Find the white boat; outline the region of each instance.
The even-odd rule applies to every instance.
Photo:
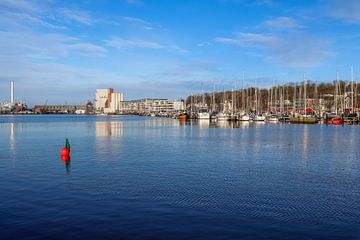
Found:
[[[255,121],[265,121],[266,117],[262,115],[255,115],[254,120]]]
[[[230,120],[230,116],[228,114],[224,113],[219,113],[217,116],[217,120],[220,121],[225,121]]]
[[[200,119],[210,119],[210,113],[208,112],[202,111],[204,112],[201,111],[197,113],[197,118]]]
[[[240,120],[241,121],[250,121],[250,117],[247,115],[243,115],[239,118]]]
[[[273,123],[275,123],[279,122],[279,119],[277,115],[273,114],[269,116],[268,115],[267,121]]]

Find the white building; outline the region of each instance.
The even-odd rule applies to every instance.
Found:
[[[148,113],[172,112],[174,112],[184,110],[184,102],[180,100],[176,100],[160,99],[153,99],[147,98],[145,99],[136,100],[128,101],[124,101],[123,104],[122,109],[123,107],[124,112],[129,112]]]
[[[96,90],[95,99],[95,109],[97,113],[109,113],[107,114],[117,113],[121,112],[122,108],[122,103],[124,100],[124,94],[122,93],[116,93],[115,94],[114,89],[110,88],[106,89],[98,89]]]

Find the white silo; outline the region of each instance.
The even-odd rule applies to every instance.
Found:
[[[11,81],[11,90],[10,88],[11,94],[11,103],[13,104],[15,102],[14,97],[14,81]]]

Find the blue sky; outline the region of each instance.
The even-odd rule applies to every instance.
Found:
[[[354,0],[283,1],[269,0],[184,0],[180,1],[156,0],[86,0],[82,1],[38,0],[0,0],[0,102],[8,101],[10,80],[15,80],[16,92],[16,101],[24,100],[31,105],[44,103],[47,99],[49,104],[81,104],[94,98],[95,89],[111,87],[125,93],[126,100],[149,97],[182,98],[192,93],[211,90],[212,81],[215,81],[217,90],[231,89],[236,81],[237,86],[241,86],[243,73],[245,77],[244,86],[255,85],[265,87],[286,82],[300,82],[305,72],[310,80],[320,82],[333,80],[338,70],[342,79],[348,80],[350,76],[350,66],[354,66],[356,80],[359,78],[360,65],[358,61],[360,42],[360,1]]]

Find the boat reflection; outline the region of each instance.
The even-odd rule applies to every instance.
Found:
[[[178,123],[181,127],[186,125],[194,127],[207,128],[241,128],[260,127],[266,124],[263,122],[250,122],[246,121],[242,122],[243,121],[213,121],[205,119],[197,119],[199,120],[194,120],[180,121],[179,119]]]
[[[201,128],[209,128],[210,126],[210,121],[207,119],[199,119],[197,122],[198,126]]]

